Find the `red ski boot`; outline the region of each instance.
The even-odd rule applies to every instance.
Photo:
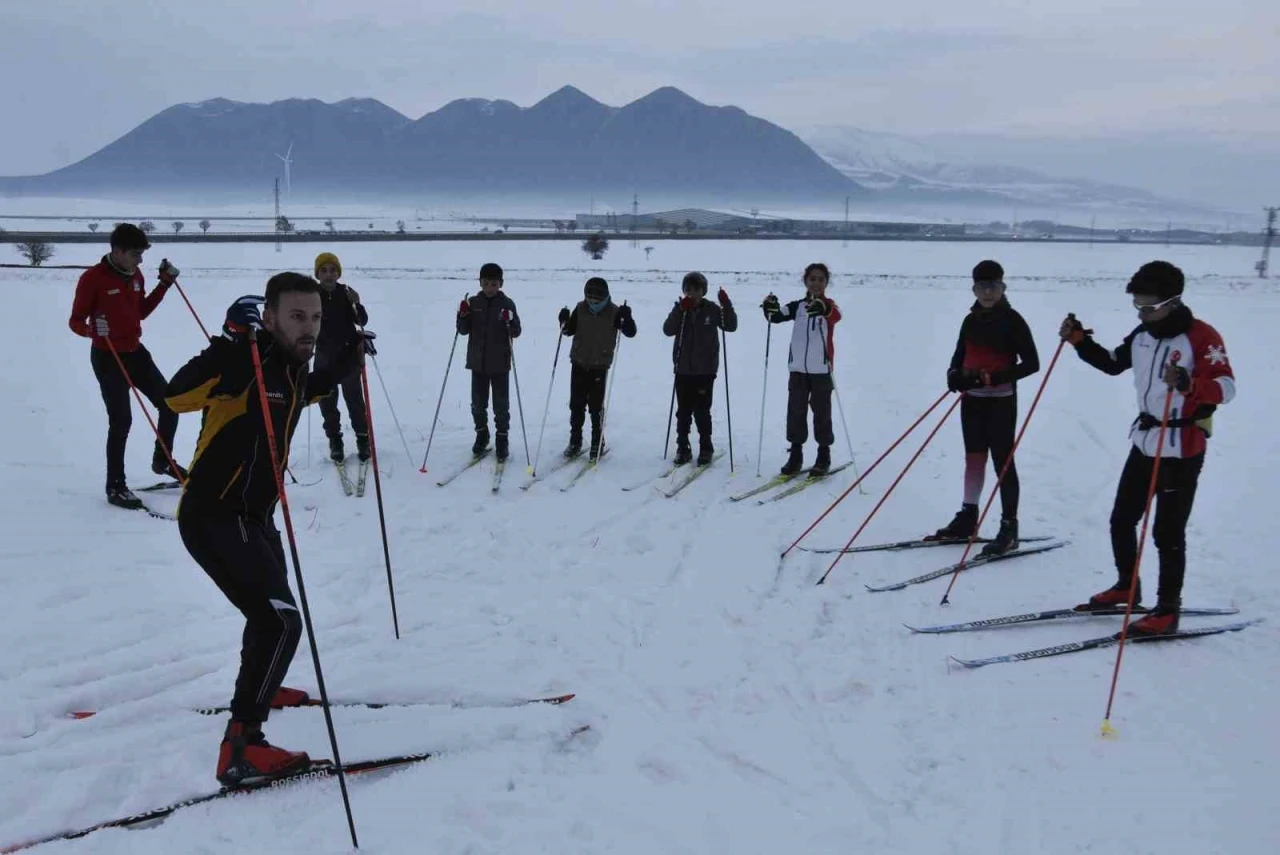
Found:
[[[1129,591],[1129,582],[1117,582],[1114,586],[1092,596],[1088,602],[1075,606],[1075,610],[1084,612],[1098,610],[1109,610],[1127,607]],[[1141,601],[1141,583],[1139,579],[1134,591],[1134,608],[1138,607]]]
[[[274,709],[303,706],[311,699],[306,691],[287,687],[281,686],[274,695],[270,706]]]
[[[255,722],[239,722],[234,720],[229,723],[220,748],[216,776],[218,781],[225,786],[230,786],[278,777],[283,777],[308,771],[311,764],[309,756],[304,752],[293,752],[270,745],[263,735],[259,724]]]
[[[1160,604],[1148,614],[1130,625],[1128,633],[1133,636],[1152,636],[1171,635],[1178,631],[1180,608],[1179,604]]]

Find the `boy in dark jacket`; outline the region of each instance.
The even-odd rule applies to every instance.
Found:
[[[812,263],[804,270],[805,298],[781,305],[775,294],[769,294],[761,305],[769,323],[794,322],[789,351],[789,378],[786,434],[790,447],[788,460],[780,470],[783,475],[794,475],[803,468],[803,447],[808,437],[807,413],[812,409],[814,434],[818,444],[816,460],[810,472],[814,475],[825,475],[831,467],[830,448],[834,441],[831,400],[834,389],[832,370],[834,358],[834,326],[841,318],[839,307],[825,295],[830,275],[826,264]]]
[[[592,423],[589,458],[596,461],[600,453],[602,417],[608,371],[613,362],[619,332],[631,339],[637,334],[637,328],[629,306],[619,306],[611,302],[607,280],[594,276],[584,284],[584,300],[578,303],[572,312],[566,307],[561,308],[558,318],[562,335],[574,337],[569,356],[571,365],[570,384],[570,439],[563,456],[571,459],[581,454],[586,409],[590,411]]]
[[[472,372],[471,407],[476,433],[476,440],[472,449],[474,455],[480,455],[487,449],[490,437],[488,427],[488,400],[492,388],[496,436],[495,451],[497,460],[505,461],[509,455],[509,375],[512,363],[512,340],[521,334],[521,324],[514,302],[501,290],[503,286],[503,269],[493,262],[482,265],[480,272],[480,292],[460,302],[455,326],[459,334],[469,337],[465,367]]]
[[[1006,299],[1002,265],[993,260],[984,260],[974,267],[972,288],[976,300],[962,324],[947,375],[948,390],[965,393],[960,405],[965,464],[962,508],[948,525],[928,539],[965,540],[976,534],[978,519],[977,501],[982,490],[988,453],[997,477],[1012,453],[1017,415],[1016,382],[1039,371],[1038,353],[1028,324]],[[1010,461],[1001,486],[1002,519],[996,538],[982,549],[980,557],[1004,554],[1019,547],[1017,516],[1020,488],[1015,462]]]
[[[342,268],[338,257],[329,251],[316,256],[314,267],[315,277],[319,281],[323,315],[321,329],[316,343],[315,370],[321,371],[336,363],[339,355],[347,353],[358,334],[356,327],[368,325],[368,315],[355,290],[340,282]],[[358,460],[363,463],[370,459],[366,404],[364,400],[361,377],[357,369],[338,379],[356,440]],[[339,389],[335,389],[318,404],[322,414],[324,430],[329,442],[331,459],[338,463],[346,460],[338,407]]]
[[[739,326],[736,313],[724,288],[718,291],[718,305],[707,299],[708,281],[701,272],[689,272],[682,280],[683,297],[676,302],[663,325],[664,334],[674,338],[673,359],[675,376],[677,452],[674,462],[677,466],[688,463],[692,458],[689,435],[692,421],[696,421],[700,442],[697,466],[709,465],[713,458],[711,410],[714,386],[720,362],[720,344],[719,331],[732,332]]]

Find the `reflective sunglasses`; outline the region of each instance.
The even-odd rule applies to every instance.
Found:
[[[1178,303],[1180,296],[1174,296],[1158,302],[1152,303],[1144,303],[1139,301],[1143,298],[1135,296],[1133,300],[1134,307],[1140,315],[1147,315],[1155,313],[1166,307]]]

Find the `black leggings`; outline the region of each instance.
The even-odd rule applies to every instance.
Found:
[[[261,723],[267,719],[273,697],[282,684],[302,635],[303,622],[288,584],[284,552],[279,532],[272,523],[254,522],[219,509],[206,510],[189,497],[184,497],[179,515],[179,529],[185,547],[233,605],[247,618],[242,638],[241,663],[230,708],[233,720]]]
[[[107,470],[107,486],[124,486],[126,482],[124,458],[127,440],[132,424],[132,394],[127,380],[110,352],[96,348],[91,348],[91,364],[98,382],[108,417],[108,428],[106,448]],[[119,353],[120,360],[137,390],[156,407],[159,415],[157,427],[165,446],[172,452],[179,416],[164,403],[167,383],[145,347],[140,346],[136,351]],[[167,469],[168,461],[164,449],[157,442],[153,455],[153,460],[164,460]]]
[[[1160,603],[1176,604],[1180,598],[1185,574],[1185,533],[1205,456],[1201,454],[1191,458],[1162,458],[1154,497],[1155,512],[1151,530],[1159,558],[1159,580],[1158,599]],[[1154,461],[1133,446],[1122,471],[1110,520],[1110,533],[1119,581],[1127,586],[1131,581],[1137,553],[1136,529],[1145,509]]]
[[[965,481],[965,503],[976,504],[983,485],[985,465],[988,453],[997,478],[1012,452],[1016,432],[1017,404],[1016,394],[997,397],[974,397],[966,394],[960,403],[962,432],[966,458]],[[1017,520],[1020,495],[1020,484],[1015,462],[1010,462],[1004,478],[1000,483],[1002,519]]]
[[[692,424],[696,422],[697,429],[700,439],[709,441],[712,434],[712,404],[716,375],[686,375],[682,374],[675,377],[676,405],[676,424],[677,440],[687,442]]]

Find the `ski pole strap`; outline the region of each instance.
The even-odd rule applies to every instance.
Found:
[[[1166,424],[1167,428],[1199,427],[1207,433],[1206,417],[1201,416],[1170,419]],[[1161,423],[1160,419],[1148,413],[1143,412],[1134,420],[1133,424],[1140,432],[1158,428]]]

